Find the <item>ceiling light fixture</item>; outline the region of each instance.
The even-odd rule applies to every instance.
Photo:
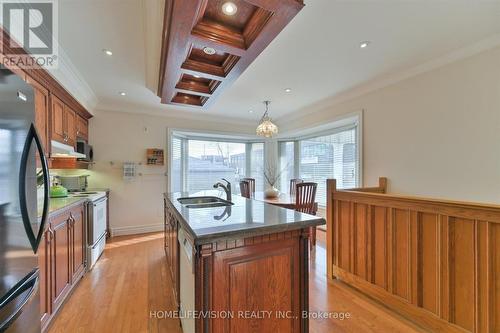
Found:
[[[234,3],[230,2],[225,2],[222,6],[222,10],[225,15],[229,15],[230,16],[234,15],[237,11],[237,7]]]
[[[120,94],[118,95],[122,96],[126,96],[126,92],[122,92],[124,91],[118,93]]]
[[[113,54],[113,52],[111,50],[107,49],[103,49],[102,51],[108,56],[112,56]]]
[[[290,88],[286,88],[285,91],[287,93],[289,93],[293,90]]]
[[[367,48],[370,44],[372,42],[368,41],[364,41],[360,43],[360,48]]]
[[[211,47],[204,47],[203,50],[204,53],[208,55],[212,55],[216,53],[215,49]]]
[[[264,101],[263,103],[265,104],[266,108],[265,112],[261,119],[259,124],[256,130],[256,134],[260,136],[263,136],[267,138],[270,138],[278,133],[278,128],[272,121],[268,114],[269,112],[269,107],[270,101]]]
[[[248,110],[249,113],[253,113],[253,110],[249,109],[251,110]]]

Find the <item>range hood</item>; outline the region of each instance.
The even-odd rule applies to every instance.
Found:
[[[83,154],[75,152],[74,148],[71,146],[52,140],[51,143],[51,148],[52,148],[51,152],[53,157],[72,158],[83,158],[87,157]]]

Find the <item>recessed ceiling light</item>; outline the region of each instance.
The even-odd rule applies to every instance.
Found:
[[[122,96],[126,96],[126,92],[122,92],[124,91],[118,93],[120,94],[118,95]]]
[[[113,54],[114,53],[110,50],[108,49],[104,49],[102,50],[103,52],[104,53],[109,56],[112,56]]]
[[[234,3],[230,2],[226,2],[222,5],[222,9],[223,13],[230,16],[235,14],[237,11],[237,7]]]
[[[289,93],[293,90],[291,88],[287,88],[286,87],[285,92]]]
[[[360,43],[360,48],[367,48],[370,44],[372,42],[368,41],[364,41]]]
[[[212,55],[216,53],[215,49],[210,47],[204,47],[203,50],[204,53],[208,55]]]
[[[247,112],[252,113],[253,113],[253,110],[250,110]]]

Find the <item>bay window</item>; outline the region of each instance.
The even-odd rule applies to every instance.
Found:
[[[183,191],[200,191],[213,189],[214,184],[224,178],[231,182],[233,193],[239,194],[239,181],[244,178],[251,177],[256,179],[256,190],[260,191],[264,189],[263,167],[264,163],[264,142],[248,142],[237,140],[210,138],[191,137],[174,133],[170,140],[170,191],[174,192]]]
[[[357,122],[346,126],[340,127],[314,135],[305,136],[292,141],[283,141],[279,143],[279,150],[280,168],[283,170],[281,180],[281,191],[285,192],[289,191],[289,181],[293,178],[299,178],[306,182],[315,182],[318,184],[317,193],[317,200],[320,205],[324,206],[326,203],[326,180],[330,178],[336,178],[338,188],[351,188],[360,186],[360,160],[358,128]]]

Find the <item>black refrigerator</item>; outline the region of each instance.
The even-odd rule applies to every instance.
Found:
[[[48,212],[49,176],[47,164],[41,143],[35,127],[35,93],[32,87],[8,69],[0,67],[0,332],[23,333],[40,332],[39,270],[37,253],[41,241]]]

